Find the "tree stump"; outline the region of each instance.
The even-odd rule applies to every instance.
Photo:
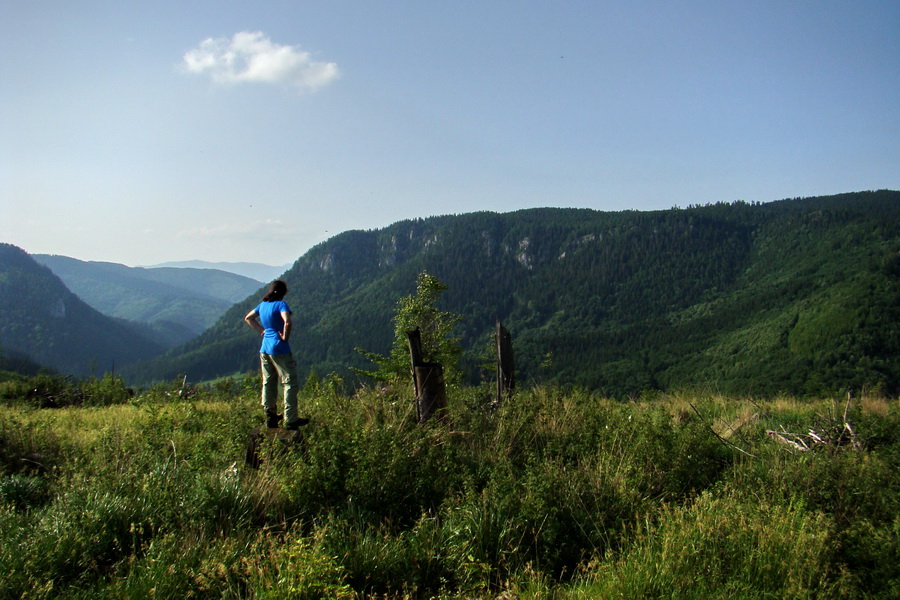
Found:
[[[445,418],[448,403],[442,365],[437,363],[424,363],[415,367],[414,374],[418,391],[417,404],[417,411],[420,422],[425,422],[437,413],[439,419]]]
[[[260,426],[251,430],[244,462],[253,469],[257,469],[268,460],[286,453],[288,449],[297,445],[305,447],[305,438],[300,430],[289,430],[278,428],[269,428],[265,426]]]
[[[497,394],[495,404],[498,407],[502,400],[507,399],[512,393],[515,387],[514,359],[511,335],[509,331],[504,327],[498,319],[496,323],[496,329],[495,338],[497,357]]]
[[[411,369],[418,422],[424,423],[437,413],[442,420],[445,416],[448,403],[442,365],[438,363],[424,362],[420,331],[417,327],[414,331],[407,331],[411,358]]]

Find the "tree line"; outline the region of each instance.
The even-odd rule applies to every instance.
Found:
[[[520,380],[594,388],[616,396],[634,395],[644,390],[704,386],[744,393],[813,393],[862,387],[896,390],[898,378],[896,321],[900,241],[900,193],[885,191],[759,204],[727,203],[667,211],[610,213],[581,209],[533,209],[504,214],[486,212],[403,221],[379,230],[345,232],[309,250],[286,275],[299,332],[297,353],[305,373],[339,373],[352,379],[352,369],[367,367],[357,348],[387,354],[393,339],[391,319],[397,300],[414,292],[417,276],[425,270],[446,285],[440,308],[462,316],[457,329],[469,382],[486,377],[482,366],[495,321],[500,318],[513,334]],[[143,373],[162,379],[184,372],[201,379],[255,369],[254,340],[240,326],[240,318],[249,306],[237,305],[200,337],[143,368]]]

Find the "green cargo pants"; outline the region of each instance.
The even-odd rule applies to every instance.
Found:
[[[299,382],[297,380],[296,362],[291,353],[272,355],[261,353],[262,391],[262,405],[265,410],[276,414],[279,382],[284,387],[284,417],[285,423],[292,423],[298,419],[298,405],[297,398]]]

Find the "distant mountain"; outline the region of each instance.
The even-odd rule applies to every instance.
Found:
[[[64,373],[82,376],[93,374],[101,375],[141,359],[146,359],[160,354],[164,347],[148,339],[135,327],[102,314],[72,293],[50,269],[40,264],[20,248],[7,244],[0,244],[0,348],[5,356],[26,359]]]
[[[492,373],[481,373],[497,317],[512,332],[519,382],[537,381],[580,386],[619,397],[656,389],[706,388],[735,394],[814,394],[863,389],[900,392],[900,191],[878,191],[754,204],[737,202],[650,212],[602,212],[584,209],[534,209],[502,214],[488,212],[403,221],[380,230],[344,232],[312,248],[283,275],[292,291],[287,298],[295,314],[295,352],[304,372],[349,374],[349,366],[371,367],[355,349],[387,353],[393,333],[392,318],[398,299],[413,292],[417,274],[425,269],[449,286],[438,307],[462,315],[459,334],[466,349],[465,366],[472,381]],[[231,308],[216,325],[193,340],[140,368],[143,375],[162,379],[186,372],[195,380],[256,369],[257,338],[240,319],[259,299],[253,296]]]
[[[69,289],[90,305],[106,315],[141,323],[147,326],[146,333],[167,347],[183,343],[215,323],[222,314],[236,302],[244,299],[258,290],[262,285],[253,279],[221,270],[190,268],[134,268],[115,263],[86,261],[55,255],[33,255],[34,259],[50,268],[66,285]]]
[[[209,262],[197,260],[189,261],[169,262],[145,267],[154,269],[168,267],[177,268],[215,269],[244,276],[255,280],[261,283],[269,283],[289,269],[291,265],[274,266],[260,263],[238,262]]]

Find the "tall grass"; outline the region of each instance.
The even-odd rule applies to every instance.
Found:
[[[243,464],[249,431],[263,422],[255,388],[224,382],[185,393],[180,381],[124,399],[109,390],[116,382],[100,384],[103,397],[60,408],[37,408],[30,398],[7,397],[0,415],[0,598],[226,597],[231,598],[409,598],[782,597],[789,598],[896,597],[900,591],[900,439],[896,401],[868,397],[852,403],[847,413],[859,443],[798,451],[766,434],[767,429],[802,432],[843,420],[844,401],[799,402],[786,397],[767,401],[682,393],[615,402],[584,392],[541,387],[521,392],[498,408],[489,408],[490,389],[471,388],[451,390],[451,423],[418,425],[410,402],[403,395],[367,390],[347,396],[338,380],[311,381],[302,394],[303,412],[313,418],[299,445],[267,442],[259,470]]]
[[[639,526],[627,549],[619,555],[588,565],[588,575],[564,596],[571,598],[794,598],[837,596],[842,583],[840,573],[831,573],[830,520],[822,513],[805,510],[802,506],[778,505],[738,498],[732,495],[718,496],[704,493],[693,502],[678,506],[666,506]]]

